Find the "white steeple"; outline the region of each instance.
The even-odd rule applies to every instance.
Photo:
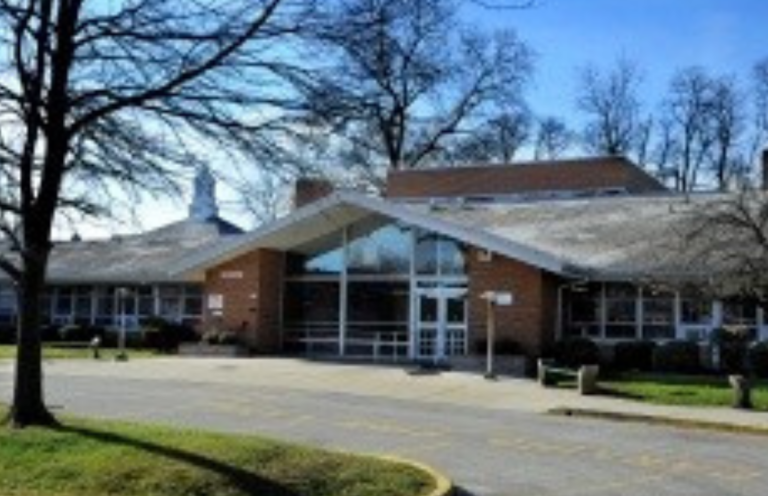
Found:
[[[201,165],[198,168],[194,183],[193,197],[189,207],[189,217],[196,220],[204,221],[212,218],[218,216],[218,207],[215,194],[215,179],[211,173],[207,165]]]

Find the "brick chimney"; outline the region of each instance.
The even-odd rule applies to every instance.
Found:
[[[334,186],[329,180],[320,178],[299,178],[295,184],[293,203],[294,210],[300,208],[328,196],[334,192]]]

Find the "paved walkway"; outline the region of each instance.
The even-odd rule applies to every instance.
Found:
[[[48,362],[47,368],[58,374],[109,378],[162,379],[275,387],[281,385],[300,390],[319,392],[339,393],[413,401],[469,406],[481,405],[485,408],[541,413],[564,408],[580,409],[613,413],[689,420],[708,423],[720,423],[768,430],[768,413],[738,410],[730,408],[699,408],[655,405],[624,399],[601,396],[581,396],[571,389],[543,388],[531,379],[502,378],[496,381],[487,381],[478,374],[456,372],[428,373],[415,376],[404,367],[344,364],[280,358],[276,359],[235,360],[229,359],[168,359],[136,360],[110,366],[97,362],[68,360]]]
[[[763,424],[768,414],[737,412],[729,410],[685,410],[651,407],[614,399],[582,398],[572,391],[542,389],[531,381],[507,379],[489,383],[477,375],[457,373],[412,376],[401,368],[318,363],[283,359],[230,360],[156,359],[126,362],[60,361],[46,363],[46,388],[49,404],[60,413],[157,422],[237,433],[258,434],[325,447],[368,453],[393,454],[426,462],[451,476],[469,494],[476,496],[644,496],[650,494],[657,496],[762,496],[768,486],[768,436],[750,436],[594,419],[568,418],[540,414],[554,407],[612,408],[633,413],[662,413],[667,416],[695,412],[706,419]],[[0,402],[11,397],[12,364],[0,362]]]

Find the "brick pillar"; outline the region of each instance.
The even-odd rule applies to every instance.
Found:
[[[526,355],[533,357],[540,355],[542,350],[554,337],[556,289],[555,278],[536,268],[502,256],[494,254],[490,261],[483,261],[478,255],[477,248],[469,251],[469,328],[470,350],[475,351],[475,342],[485,339],[487,331],[487,308],[485,300],[480,296],[487,291],[507,291],[513,293],[514,301],[511,306],[496,306],[496,341],[511,340],[518,344]]]
[[[209,309],[206,301],[206,321],[205,328],[218,327],[228,331],[237,332],[241,341],[260,352],[273,352],[279,350],[280,315],[283,266],[283,252],[271,250],[257,249],[208,270],[206,274],[205,292],[208,297],[215,295],[220,296],[222,304],[221,310]]]

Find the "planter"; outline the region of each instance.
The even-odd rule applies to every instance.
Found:
[[[215,345],[204,343],[182,343],[179,347],[179,356],[212,357],[245,357],[249,356],[248,350],[244,346],[238,345]]]

